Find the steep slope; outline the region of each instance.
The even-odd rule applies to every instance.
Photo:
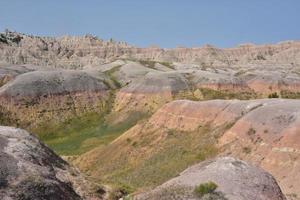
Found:
[[[9,81],[15,78],[16,76],[27,72],[34,71],[34,68],[31,66],[17,65],[4,64],[0,64],[0,87],[7,83]]]
[[[123,88],[117,93],[115,109],[118,111],[125,109],[128,110],[137,110],[145,112],[152,112],[167,102],[172,101],[176,94],[182,92],[189,91],[189,83],[182,74],[175,72],[154,72],[156,71],[147,73],[145,76],[134,81],[127,86]]]
[[[46,200],[50,199],[61,200],[100,199],[104,199],[106,191],[101,187],[90,183],[76,170],[55,154],[35,137],[24,130],[8,127],[0,126],[0,199],[9,199],[24,200],[35,199]]]
[[[217,151],[215,145],[219,136],[226,129],[232,125],[235,120],[257,106],[259,102],[252,101],[248,102],[240,101],[224,101],[217,100],[213,101],[200,102],[184,101],[175,101],[164,106],[160,109],[147,121],[139,123],[110,144],[105,147],[96,148],[90,152],[81,156],[75,162],[82,170],[86,170],[93,177],[101,177],[102,180],[115,184],[127,184],[132,187],[137,188],[156,185],[161,183],[172,177],[193,163],[200,161],[212,156],[216,155]]]
[[[40,37],[22,34],[14,32],[7,31],[0,34],[0,60],[14,64],[21,64],[28,63],[43,66],[47,66],[49,65],[66,68],[81,68],[87,65],[96,65],[105,63],[107,59],[113,59],[125,53],[130,46],[123,42],[107,41],[102,40],[90,35],[86,35],[82,37],[78,37],[66,36],[57,38],[45,37]]]
[[[224,200],[228,199],[233,200],[284,200],[285,198],[275,180],[272,176],[263,170],[236,159],[229,157],[226,157],[202,162],[191,167],[179,174],[179,176],[168,181],[162,185],[147,193],[137,195],[132,199],[141,200],[153,200],[157,199],[164,200],[180,199],[193,200],[199,199]],[[194,190],[199,186],[212,181],[216,186],[216,190],[212,191],[208,191],[201,193]]]
[[[299,185],[295,183],[299,179],[298,150],[297,142],[299,123],[298,125],[300,102],[297,100],[267,99],[245,101],[233,100],[216,100],[197,102],[182,100],[174,101],[163,106],[147,121],[138,124],[118,138],[106,147],[97,148],[79,157],[75,162],[79,167],[95,178],[100,177],[102,181],[114,184],[127,184],[134,188],[143,188],[149,186],[156,186],[172,177],[190,165],[218,154],[231,154],[250,161],[269,171],[277,179],[285,194],[292,196],[299,195]]]
[[[14,32],[7,31],[0,34],[0,60],[16,64],[22,64],[27,63],[45,66],[50,65],[68,68],[81,68],[85,66],[98,65],[102,64],[106,62],[121,58],[143,60],[151,60],[173,62],[194,63],[203,64],[206,66],[218,66],[241,65],[248,63],[259,64],[263,68],[269,64],[282,64],[290,66],[299,65],[300,42],[295,41],[284,42],[272,45],[242,45],[234,48],[224,49],[218,48],[208,45],[197,48],[184,48],[164,49],[156,47],[142,48],[131,46],[123,42],[107,41],[102,40],[90,35],[79,37],[66,36],[57,38],[32,36]]]
[[[1,107],[4,113],[8,113],[15,121],[13,125],[16,125],[32,129],[44,124],[58,123],[72,117],[92,112],[99,113],[103,112],[109,98],[108,86],[105,84],[104,79],[98,79],[82,71],[74,71],[70,70],[66,71],[62,70],[54,70],[49,71],[38,71],[28,72],[20,75],[0,88],[0,97]]]
[[[293,101],[280,100],[273,102],[267,102],[263,104],[263,106],[256,109],[237,121],[232,128],[225,132],[218,145],[224,149],[226,155],[230,154],[239,158],[250,161],[262,167],[275,176],[285,193],[293,196],[300,193],[299,183],[298,185],[300,165],[299,164],[299,151],[300,147],[299,143],[300,131],[299,101]]]

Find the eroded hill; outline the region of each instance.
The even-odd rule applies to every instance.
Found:
[[[272,45],[242,45],[234,48],[222,49],[211,46],[188,48],[163,49],[159,48],[138,48],[122,42],[104,41],[90,35],[79,37],[66,36],[57,38],[32,36],[8,31],[0,34],[0,124],[20,127],[32,132],[59,154],[77,166],[93,181],[108,184],[114,188],[120,188],[123,193],[148,190],[161,184],[174,177],[188,167],[201,161],[215,157],[227,155],[236,157],[261,167],[271,173],[277,180],[284,193],[292,200],[299,199],[300,189],[297,183],[299,176],[298,156],[299,152],[298,132],[300,127],[298,122],[300,90],[300,46],[298,41],[285,42]]]

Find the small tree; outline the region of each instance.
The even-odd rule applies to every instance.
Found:
[[[218,187],[217,184],[211,181],[209,181],[209,182],[201,184],[195,187],[194,191],[196,194],[197,195],[200,197],[204,196],[202,195],[213,193],[217,188]]]

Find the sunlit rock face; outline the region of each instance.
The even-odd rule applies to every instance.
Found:
[[[265,102],[248,114],[236,121],[236,122],[221,138],[219,144],[224,150],[226,155],[230,154],[259,165],[266,170],[275,176],[283,190],[285,194],[299,194],[300,190],[298,182],[299,176],[299,156],[299,139],[300,135],[299,112],[299,102],[296,100],[273,100]]]
[[[16,125],[32,128],[37,126],[38,124],[46,122],[49,123],[51,122],[56,123],[75,116],[79,116],[85,113],[94,112],[101,113],[104,109],[109,96],[107,84],[106,86],[103,81],[93,77],[84,72],[78,71],[72,71],[56,70],[54,71],[34,71],[19,75],[13,80],[1,87],[0,92],[1,111],[5,114],[9,115]]]
[[[164,127],[168,129],[182,131],[195,131],[200,127],[209,125],[212,130],[217,129],[222,126],[226,125],[227,127],[218,139],[218,147],[222,155],[231,155],[258,165],[269,172],[275,177],[285,194],[299,194],[300,190],[298,183],[299,175],[300,166],[298,165],[299,159],[299,140],[300,126],[299,122],[300,104],[299,100],[275,99],[261,99],[259,100],[242,101],[236,100],[216,100],[201,102],[196,102],[183,100],[175,101],[167,104],[157,111],[150,119],[148,123],[155,130]]]
[[[126,132],[105,148],[96,149],[85,154],[79,157],[76,162],[83,170],[87,170],[96,177],[113,171],[112,167],[120,164],[124,166],[132,167],[133,163],[137,170],[138,168],[149,160],[162,152],[171,152],[168,148],[176,146],[179,153],[175,154],[181,155],[181,160],[186,159],[184,155],[188,155],[196,157],[197,151],[204,147],[199,144],[205,144],[210,150],[200,156],[209,156],[214,155],[214,145],[216,145],[218,154],[234,156],[259,166],[272,174],[276,179],[285,194],[299,194],[299,188],[297,183],[299,167],[298,149],[299,125],[298,123],[300,104],[299,100],[267,99],[260,99],[256,100],[220,100],[200,101],[178,100],[166,104],[156,111],[147,121],[138,124]],[[169,161],[175,162],[170,156]],[[108,163],[101,166],[98,163]],[[132,155],[124,159],[125,155]],[[202,137],[207,134],[210,137]],[[136,142],[136,146],[132,144]]]
[[[172,62],[193,63],[201,63],[207,66],[218,66],[241,65],[250,63],[265,66],[279,63],[293,65],[300,63],[299,56],[300,43],[295,41],[285,42],[272,45],[242,45],[234,48],[224,49],[218,48],[208,45],[197,48],[185,48],[163,49],[157,47],[141,48],[131,46],[123,42],[117,42],[112,40],[104,41],[96,37],[90,35],[82,36],[67,36],[55,38],[47,37],[37,37],[8,31],[0,34],[0,59],[9,63],[20,64],[28,63],[45,66],[49,65],[65,67],[80,68],[87,65],[97,65],[120,58],[144,60],[152,60]]]
[[[149,200],[160,199],[164,200],[171,199],[186,199],[190,200],[203,199],[213,199],[224,200],[228,199],[233,200],[282,200],[286,199],[282,193],[275,179],[270,174],[263,170],[240,160],[229,157],[224,157],[213,160],[205,161],[188,168],[177,177],[170,180],[160,186],[149,192],[143,193],[135,196],[134,199],[139,200]],[[200,197],[194,190],[197,186],[210,182],[215,183],[217,187],[215,191],[204,195]]]
[[[144,77],[134,81],[127,86],[123,88],[117,93],[116,104],[116,109],[118,110],[127,109],[147,111],[151,111],[155,110],[160,107],[167,102],[172,101],[175,96],[180,92],[189,91],[189,86],[188,82],[182,74],[175,72],[148,72]]]

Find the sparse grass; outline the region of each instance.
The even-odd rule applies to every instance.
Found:
[[[111,191],[108,199],[111,200],[118,200],[122,198],[125,200],[128,199],[126,200],[131,200],[133,199],[129,194],[135,191],[127,185],[123,185],[125,184],[121,185],[118,185],[114,187],[113,191]]]
[[[201,88],[200,90],[202,94],[204,99],[206,100],[213,99],[239,99],[243,100],[252,99],[256,97],[255,93],[249,92],[236,92],[226,91],[218,90],[214,90],[207,88]]]
[[[300,99],[300,92],[292,92],[284,90],[280,92],[280,94],[282,98],[293,99]]]
[[[139,62],[143,65],[149,68],[154,69],[155,69],[155,66],[156,62],[154,61],[140,60]]]
[[[133,126],[141,119],[144,117],[144,114],[137,112],[131,112],[125,120],[113,126],[106,123],[105,119],[100,115],[96,113],[90,113],[83,116],[74,118],[66,121],[58,125],[45,125],[44,127],[40,127],[36,132],[44,142],[50,146],[54,151],[61,155],[76,155],[84,153],[98,146],[107,144],[116,138],[121,134]]]
[[[200,185],[195,187],[194,191],[197,196],[201,197],[205,195],[206,194],[210,194],[214,192],[215,192],[216,188],[217,190],[218,185],[215,183],[211,181],[206,183],[200,184]]]
[[[289,197],[289,199],[293,200],[293,199],[297,200],[298,199],[298,195],[295,193],[289,193],[291,194],[286,194],[287,197]]]
[[[243,153],[248,154],[252,153],[251,152],[251,148],[249,147],[243,147]]]
[[[159,185],[171,178],[177,175],[186,168],[191,165],[212,157],[216,155],[219,150],[214,146],[217,140],[211,129],[206,126],[201,126],[198,130],[191,132],[186,132],[170,129],[160,130],[160,132],[157,136],[157,131],[151,132],[151,130],[146,129],[135,138],[128,141],[128,137],[124,139],[124,149],[128,149],[125,152],[120,149],[120,157],[115,157],[111,159],[115,154],[101,154],[94,166],[91,166],[91,169],[96,170],[103,183],[113,185],[126,184],[135,189],[151,187]],[[159,135],[165,135],[164,139],[153,143]],[[134,141],[138,141],[137,145],[133,145]],[[131,152],[130,156],[128,157],[126,152]],[[106,152],[112,152],[106,149]]]
[[[152,69],[155,69],[155,64],[158,63],[165,66],[166,67],[174,70],[174,68],[171,63],[167,62],[155,61],[143,60],[139,60],[140,63],[145,66]]]
[[[198,152],[196,155],[196,159],[200,161],[203,161],[210,157],[211,155],[215,155],[217,152],[217,151],[216,147],[210,144],[206,145],[204,145]]]
[[[12,113],[10,112],[4,107],[0,105],[0,123],[1,125],[14,126],[18,127],[20,123],[19,124],[19,119],[18,119],[12,115]]]
[[[117,88],[121,88],[122,86],[121,84],[117,79],[114,74],[116,72],[121,68],[121,64],[120,66],[113,67],[113,68],[104,72],[112,81]]]

